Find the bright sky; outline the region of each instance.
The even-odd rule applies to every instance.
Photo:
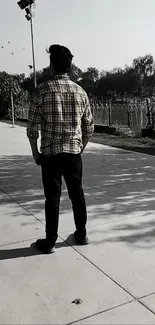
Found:
[[[83,70],[90,66],[96,67],[100,70],[108,70],[117,67],[123,67],[127,64],[130,65],[135,57],[150,54],[155,55],[155,0],[36,0],[36,5],[34,23],[36,65],[38,70],[48,66],[49,62],[45,49],[53,43],[61,44],[69,47],[75,56],[74,62]],[[25,13],[17,5],[17,0],[0,0],[1,17],[0,22],[1,37],[0,38],[0,70],[4,70],[13,73],[29,73],[28,65],[32,63],[31,49],[30,30],[29,22],[24,17]],[[14,56],[9,53],[14,51]],[[8,41],[12,42],[9,45]]]

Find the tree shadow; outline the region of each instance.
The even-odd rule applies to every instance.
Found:
[[[83,156],[84,164],[84,186],[88,210],[89,228],[108,223],[113,225],[113,241],[122,241],[131,245],[137,245],[140,243],[148,247],[148,236],[154,245],[154,234],[155,224],[151,219],[145,229],[145,224],[148,218],[148,214],[154,213],[155,207],[155,157],[144,155],[138,155],[133,152],[125,151],[100,145],[96,149],[96,144],[91,144]],[[31,156],[9,155],[11,156],[1,156],[0,163],[0,188],[14,199],[29,212],[40,218],[40,214],[44,214],[44,198],[40,174],[40,168],[34,165]],[[63,187],[62,204],[62,210],[66,215],[71,212],[71,207],[65,187]],[[125,222],[129,219],[133,220],[133,224],[136,223],[136,229],[129,229],[132,234],[126,234]],[[11,204],[8,197],[1,195],[0,205]],[[115,226],[117,222],[121,223],[121,236]],[[12,217],[20,217],[20,213],[13,212]],[[26,221],[21,224],[24,226],[32,222]],[[143,215],[143,221],[138,216]]]

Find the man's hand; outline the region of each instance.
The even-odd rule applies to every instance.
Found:
[[[40,166],[41,164],[41,155],[38,151],[37,153],[33,154],[34,162],[35,160],[36,165]]]
[[[81,151],[81,153],[82,155],[88,143],[89,139],[88,137],[84,139],[83,140],[83,147]]]
[[[37,139],[35,138],[29,138],[31,148],[33,157],[36,164],[39,166],[41,165],[41,155],[38,150],[37,141]]]

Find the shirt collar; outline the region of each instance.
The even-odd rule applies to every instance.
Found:
[[[54,76],[54,80],[66,79],[70,79],[68,75],[69,74],[65,74],[61,75],[56,75]]]

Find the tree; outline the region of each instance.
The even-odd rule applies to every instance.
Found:
[[[123,80],[124,85],[123,85],[125,93],[129,95],[133,96],[137,94],[137,76],[134,68],[132,67],[126,67],[124,75],[124,82]]]
[[[118,95],[122,97],[124,97],[123,96],[125,92],[124,84],[124,80],[125,76],[124,75],[124,71],[120,69],[113,69],[113,70],[109,72],[105,72],[105,73],[101,75],[101,77],[98,81],[96,87],[96,95],[103,98],[103,97],[108,99],[115,100]]]
[[[22,83],[22,88],[27,91],[28,91],[28,92],[31,96],[34,90],[34,74],[32,73],[28,76],[30,77],[25,78]],[[37,84],[40,84],[42,82],[43,74],[43,70],[39,71],[38,70],[36,74],[37,76]]]
[[[18,104],[18,100],[20,99],[21,100],[25,94],[22,90],[20,83],[20,82],[24,76],[25,75],[12,75],[5,72],[0,72],[0,117],[2,117],[9,114],[9,113],[11,109],[11,90],[12,92],[14,97],[14,101],[15,107],[16,108]]]
[[[83,73],[81,69],[80,69],[74,64],[72,64],[72,66],[70,74],[71,79],[75,82],[76,82],[80,81],[82,77],[82,73]]]
[[[82,73],[82,77],[80,81],[78,82],[85,90],[88,94],[90,96],[94,95],[95,94],[97,81],[99,78],[99,72],[96,68],[90,67],[86,70],[86,71]]]
[[[124,100],[124,97],[129,96],[153,96],[155,93],[155,65],[153,57],[150,54],[143,57],[134,58],[132,66],[125,66],[125,69],[116,68],[111,71],[102,71],[101,73],[94,67],[90,67],[84,72],[80,69],[74,64],[73,64],[70,72],[70,76],[72,80],[80,85],[85,89],[89,96],[94,96],[99,98],[115,100],[118,98]],[[10,104],[10,87],[18,86],[19,88],[27,91],[31,95],[34,89],[34,78],[33,73],[26,79],[24,74],[13,76],[1,71],[0,80],[0,98],[1,112],[3,107],[8,107]],[[39,84],[47,81],[51,79],[52,77],[49,67],[47,67],[42,70],[37,71],[37,83]],[[20,89],[20,95],[16,94],[15,97],[15,101],[18,99],[21,104],[21,101],[26,101],[27,93],[22,93]]]
[[[94,81],[92,82],[96,82],[99,78],[99,72],[96,68],[92,67],[89,67],[82,75],[82,79]]]
[[[52,77],[50,70],[50,67],[47,67],[42,70],[38,71],[37,72],[37,83],[38,85],[45,82],[50,80]],[[34,90],[34,75],[32,72],[29,77],[24,80],[22,84],[23,89],[28,91],[30,95],[31,94],[32,94]],[[73,64],[71,69],[70,74],[71,79],[75,82],[77,82],[81,79],[82,75],[82,70],[77,67],[77,66]]]
[[[126,66],[125,69],[116,68],[109,72],[103,71],[100,75],[100,77],[95,85],[95,91],[97,96],[101,98],[109,99],[109,95],[112,100],[114,100],[121,96],[122,99],[124,99],[124,96],[149,96],[155,92],[155,82],[154,84],[155,78],[154,61],[152,55],[145,55],[147,56],[137,58],[133,60],[133,66],[131,67]]]
[[[146,87],[146,83],[147,77],[151,76],[154,72],[154,61],[153,56],[149,54],[150,55],[146,55],[143,57],[139,57],[133,60],[133,67],[135,70],[137,77],[137,94],[140,95],[145,92],[144,89]]]
[[[150,55],[147,55],[143,57],[139,57],[133,60],[133,66],[135,70],[138,74],[145,74],[143,75],[148,76],[152,74],[153,74],[154,70],[154,61],[153,56],[149,54]]]

